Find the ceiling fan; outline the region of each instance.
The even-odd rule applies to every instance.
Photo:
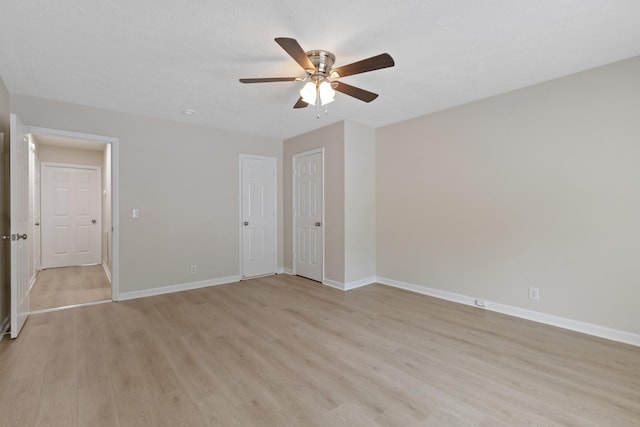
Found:
[[[308,81],[300,92],[300,97],[293,108],[304,108],[311,104],[316,106],[325,105],[333,101],[336,91],[343,93],[368,103],[377,98],[378,94],[339,81],[340,78],[394,66],[394,60],[389,54],[385,53],[333,69],[335,58],[333,53],[323,50],[311,50],[305,52],[294,38],[281,38],[275,38],[275,40],[304,70],[307,75],[303,77],[242,78],[238,80],[243,83],[289,82],[296,81]]]

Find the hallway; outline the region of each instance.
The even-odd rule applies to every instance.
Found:
[[[105,300],[111,300],[111,288],[110,283],[101,265],[69,267],[46,269],[39,272],[30,294],[30,310],[35,311]]]

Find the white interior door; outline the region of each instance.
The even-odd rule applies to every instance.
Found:
[[[323,173],[323,151],[294,156],[294,181],[293,190],[294,210],[293,214],[294,222],[294,262],[295,274],[321,282],[323,278]]]
[[[41,268],[41,230],[40,226],[41,218],[41,204],[40,200],[41,194],[41,174],[40,161],[36,151],[33,151],[31,173],[32,171],[33,179],[32,183],[33,187],[32,201],[33,209],[33,240],[32,240],[34,263],[33,267],[36,274]]]
[[[29,224],[29,143],[24,126],[19,118],[15,114],[10,114],[10,183],[11,273],[11,287],[10,291],[11,305],[11,338],[16,338],[27,319],[29,310],[29,299],[31,262],[30,241],[28,234],[31,230],[31,224]]]
[[[42,240],[42,268],[46,268],[98,264],[101,259],[101,221],[99,167],[64,166],[42,162],[42,213],[41,218]]]
[[[268,157],[257,157],[241,156],[241,168],[242,232],[242,277],[245,278],[276,273],[276,246],[276,229],[277,225],[276,208],[276,159]]]

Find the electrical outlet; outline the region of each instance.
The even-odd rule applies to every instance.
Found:
[[[529,287],[529,299],[534,300],[539,300],[539,288],[535,287]]]
[[[190,269],[190,273],[193,274],[197,273],[197,265],[191,265]]]

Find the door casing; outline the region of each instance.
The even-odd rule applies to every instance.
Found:
[[[39,134],[72,139],[90,141],[110,144],[111,148],[111,193],[112,245],[111,250],[112,254],[110,275],[113,301],[119,301],[120,290],[119,289],[119,207],[120,203],[119,192],[119,138],[57,129],[34,126],[27,126],[28,133]]]

